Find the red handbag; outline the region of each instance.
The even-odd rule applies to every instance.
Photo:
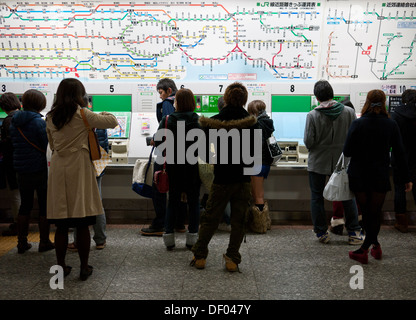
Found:
[[[155,172],[154,175],[154,182],[156,186],[159,193],[167,193],[169,190],[169,180],[168,175],[166,169],[166,157],[165,155],[165,160],[163,165],[163,169]],[[168,117],[168,116],[166,116],[165,125],[165,131],[167,127]]]

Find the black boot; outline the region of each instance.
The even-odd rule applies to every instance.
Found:
[[[55,248],[54,244],[51,242],[49,238],[50,228],[49,222],[48,222],[46,217],[39,217],[39,222],[38,226],[39,226],[40,237],[40,241],[39,245],[38,252],[43,252],[51,250]]]
[[[18,249],[18,253],[21,254],[30,249],[32,246],[31,244],[27,242],[28,231],[29,227],[29,216],[19,215],[18,216],[18,243],[17,247]]]
[[[400,214],[396,213],[395,216],[396,217],[396,221],[394,227],[398,230],[403,233],[407,233],[408,231],[408,226],[407,215],[404,213]]]

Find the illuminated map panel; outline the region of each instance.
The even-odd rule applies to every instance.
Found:
[[[414,47],[416,31],[416,5],[414,1],[277,1],[225,0],[214,2],[188,1],[119,1],[96,0],[88,1],[3,1],[0,5],[1,54],[0,61],[0,79],[19,80],[77,78],[90,81],[110,79],[123,80],[155,80],[165,77],[186,81],[214,81],[233,80],[251,81],[312,80],[323,78],[341,82],[359,81],[407,80],[416,78]]]

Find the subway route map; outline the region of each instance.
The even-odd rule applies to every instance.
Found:
[[[214,2],[188,1],[92,1],[0,1],[0,26],[1,34],[0,53],[0,79],[11,81],[37,80],[41,81],[74,77],[84,81],[114,79],[126,81],[133,80],[155,80],[165,77],[189,81],[242,80],[255,81],[310,80],[325,78],[335,81],[381,81],[389,79],[416,79],[414,48],[416,33],[416,10],[414,1],[286,1],[226,0]]]

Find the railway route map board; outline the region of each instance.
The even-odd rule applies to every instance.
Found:
[[[214,2],[188,1],[109,1],[105,0],[75,1],[0,1],[0,28],[1,32],[0,81],[59,81],[64,78],[74,77],[84,81],[99,81],[110,79],[125,81],[154,81],[166,77],[177,80],[198,82],[227,80],[273,82],[285,80],[314,80],[325,78],[334,82],[401,80],[416,79],[416,66],[414,54],[414,46],[416,34],[416,3],[412,1],[299,1],[221,0]]]

